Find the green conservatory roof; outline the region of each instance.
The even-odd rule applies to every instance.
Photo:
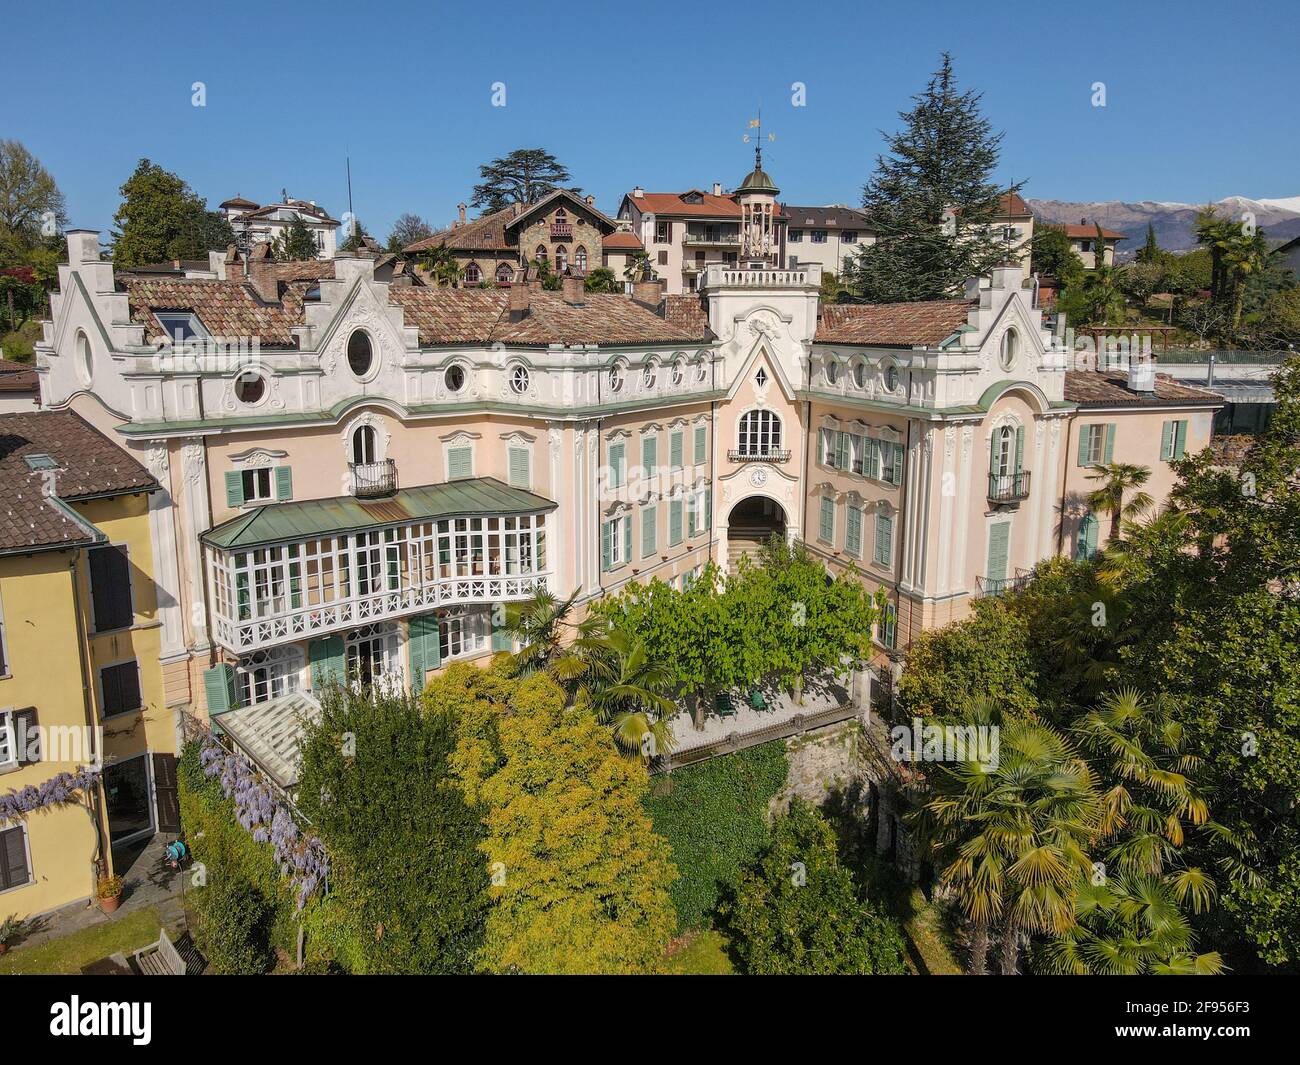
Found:
[[[494,478],[475,478],[398,490],[393,496],[375,500],[362,500],[349,496],[262,505],[227,521],[202,534],[202,541],[220,549],[230,550],[416,522],[450,517],[495,514],[535,514],[555,509],[558,504],[537,494],[509,486]]]

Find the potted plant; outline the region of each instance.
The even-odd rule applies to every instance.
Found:
[[[0,922],[0,956],[8,950],[10,940],[14,938],[21,930],[22,922],[17,919],[16,914]]]
[[[104,913],[113,913],[120,906],[123,890],[122,877],[116,876],[111,877],[102,877],[99,881],[97,893],[98,901]]]

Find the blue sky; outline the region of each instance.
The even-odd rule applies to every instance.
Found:
[[[296,4],[73,2],[10,5],[0,136],[21,140],[52,171],[66,195],[71,224],[108,231],[123,182],[143,155],[182,175],[212,206],[237,193],[264,203],[286,190],[339,213],[346,209],[345,157],[351,155],[355,212],[380,239],[403,210],[445,225],[469,193],[480,163],[524,145],[550,148],[607,212],[637,183],[652,191],[739,183],[753,159],[740,137],[761,99],[766,127],[778,134],[764,158],[788,203],[856,203],[887,130],[949,48],[961,83],[984,92],[985,113],[1006,134],[1000,178],[1026,181],[1027,196],[1073,200],[1138,199],[1201,202],[1233,195],[1272,199],[1300,195],[1300,148],[1293,92],[1300,5],[1202,2],[1042,4],[773,2],[769,0],[586,4],[398,2]],[[791,83],[807,85],[806,107],[791,106]],[[193,82],[206,83],[206,107],[191,106]],[[1092,107],[1092,84],[1105,82],[1107,107]],[[506,107],[491,106],[492,83],[506,84]]]

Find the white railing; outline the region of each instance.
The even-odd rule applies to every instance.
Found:
[[[311,637],[374,622],[423,613],[439,607],[467,604],[487,604],[528,598],[537,588],[549,588],[549,572],[513,576],[474,576],[447,578],[424,586],[348,598],[332,603],[301,607],[242,621],[214,614],[215,636],[218,642],[233,652],[242,654],[278,643]]]
[[[821,286],[821,264],[813,264],[792,269],[748,269],[710,264],[701,279],[701,288],[733,287],[752,288],[802,288]]]

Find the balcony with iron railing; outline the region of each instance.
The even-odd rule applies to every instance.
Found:
[[[1033,577],[1032,571],[1017,569],[1015,577],[999,577],[977,576],[976,581],[978,594],[982,597],[991,597],[1020,590],[1027,586]]]
[[[1009,474],[990,473],[989,478],[987,499],[994,503],[1014,503],[1028,498],[1030,489],[1030,473],[1026,471],[1017,471]]]
[[[571,223],[552,223],[550,226],[550,238],[553,240],[567,240],[572,239],[573,233],[573,227]]]
[[[790,460],[792,453],[790,449],[770,448],[745,448],[731,449],[728,453],[728,461],[735,463],[749,463],[753,462],[774,463],[785,463]]]
[[[376,462],[362,463],[349,463],[350,492],[356,499],[369,499],[380,498],[394,494],[398,488],[397,472],[394,460],[387,459]]]
[[[688,231],[684,238],[684,244],[691,246],[738,246],[740,242],[740,234],[731,232],[705,231],[692,232]]]

